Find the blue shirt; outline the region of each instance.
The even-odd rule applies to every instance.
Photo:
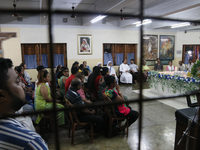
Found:
[[[91,70],[89,66],[86,66],[87,69],[88,67],[90,74],[91,72]]]
[[[45,142],[41,137],[39,134],[28,129],[23,125],[15,119],[9,118],[7,119],[1,119],[0,122],[0,149],[5,149],[26,150],[48,150],[48,148]]]

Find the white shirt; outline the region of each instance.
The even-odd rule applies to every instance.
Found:
[[[171,71],[176,71],[173,69],[175,69],[173,65],[172,66],[168,65],[168,70]]]
[[[134,72],[138,72],[138,66],[135,64],[130,64],[129,66],[131,71],[132,69]]]
[[[183,63],[182,66],[178,65],[178,70],[182,70],[181,71],[185,70],[185,65]]]
[[[187,64],[187,68],[190,72],[192,68],[194,64],[194,63],[190,63],[192,64]]]

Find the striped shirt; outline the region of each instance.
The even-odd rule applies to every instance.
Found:
[[[78,92],[71,87],[70,88],[67,92],[65,96],[65,98],[69,100],[71,104],[76,105],[84,104],[84,103],[81,97]]]
[[[0,149],[19,150],[48,150],[48,148],[45,142],[41,137],[39,134],[28,129],[15,119],[9,118],[7,119],[1,119],[0,122]]]

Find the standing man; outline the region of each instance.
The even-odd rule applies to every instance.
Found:
[[[89,73],[91,73],[91,70],[89,66],[87,66],[87,62],[85,61],[83,61],[83,68],[88,68],[89,69]]]
[[[154,67],[154,70],[157,71],[163,71],[163,66],[159,58],[157,58],[157,62]]]
[[[12,61],[9,59],[0,58],[0,111],[0,116],[7,115],[9,114],[12,115],[22,107],[25,103],[25,94],[20,83],[20,79],[12,67]],[[41,136],[27,128],[14,118],[6,118],[4,119],[0,119],[0,149],[37,149],[48,150],[48,148],[45,142],[41,137]]]
[[[7,39],[8,39],[14,35],[15,35],[15,33],[11,33],[10,35],[4,38],[0,38],[0,58],[4,57],[3,56],[2,42],[3,41]]]
[[[130,69],[130,73],[132,74],[133,80],[133,81],[136,85],[137,83],[138,69],[139,70],[137,65],[135,64],[134,63],[134,59],[131,59],[131,64],[129,65]]]
[[[132,84],[132,75],[129,73],[130,69],[130,68],[127,64],[127,60],[125,60],[127,59],[123,60],[121,65],[120,66],[120,72],[122,73],[120,78],[120,82],[128,84]]]

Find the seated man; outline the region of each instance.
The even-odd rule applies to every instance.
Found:
[[[163,66],[159,58],[157,58],[157,62],[154,67],[154,70],[157,71],[163,71]]]
[[[181,71],[186,70],[185,66],[182,61],[179,61],[178,70]]]
[[[125,60],[127,59],[123,60],[121,65],[120,66],[120,72],[122,72],[122,74],[120,78],[120,82],[128,84],[132,84],[132,75],[129,73],[130,69],[130,68],[127,64],[127,60]]]
[[[143,75],[144,79],[144,82],[147,82],[148,72],[149,70],[150,72],[150,68],[146,65],[146,61],[144,59],[142,66]]]
[[[83,61],[83,65],[84,67],[82,68],[85,68],[89,69],[89,73],[91,73],[91,70],[89,66],[87,66],[87,62],[85,61]]]
[[[95,110],[90,111],[90,110],[86,108],[81,110],[76,110],[76,114],[80,122],[91,122],[95,124],[94,128],[94,132],[96,133],[100,133],[102,131],[103,125],[103,118],[95,115]],[[77,91],[80,90],[81,86],[81,80],[77,78],[74,78],[71,83],[71,86],[67,92],[65,96],[66,99],[70,101],[71,104],[76,105],[83,105],[84,103],[81,97]]]
[[[133,78],[133,82],[137,83],[138,70],[139,70],[137,65],[135,64],[134,63],[134,59],[131,59],[131,64],[129,65],[130,69],[130,73],[132,74]]]
[[[19,77],[12,68],[12,61],[9,59],[0,58],[0,111],[0,116],[7,115],[9,114],[12,115],[17,111],[24,105],[25,101],[25,95],[21,85]],[[48,150],[48,148],[45,142],[41,137],[41,136],[27,128],[18,121],[16,119],[10,118],[6,118],[4,119],[0,119],[0,149],[37,149]]]
[[[74,79],[76,74],[77,74],[79,69],[76,67],[72,67],[71,70],[71,75],[66,79],[65,86],[65,94],[66,94],[68,90],[71,83],[72,79]]]

